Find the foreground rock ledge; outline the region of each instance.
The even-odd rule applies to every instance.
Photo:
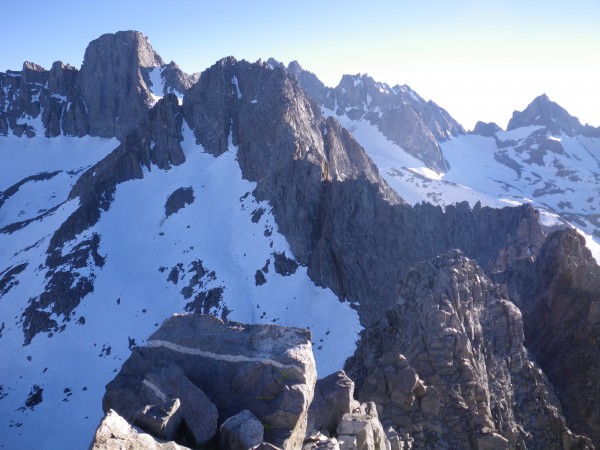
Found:
[[[194,398],[202,398],[209,411],[212,404],[217,408],[219,424],[246,409],[251,410],[265,428],[264,441],[283,449],[296,449],[301,447],[306,431],[308,408],[313,398],[316,375],[316,369],[311,347],[311,333],[307,330],[270,325],[245,325],[234,322],[224,322],[215,317],[194,314],[171,316],[149,339],[145,347],[135,348],[115,379],[107,385],[103,403],[104,411],[114,410],[131,424],[137,415],[149,405],[163,405],[179,398],[184,416],[177,425],[182,432],[177,441],[189,445],[189,435],[193,435],[192,446],[200,446],[210,441],[216,434],[217,419],[212,427],[211,413],[202,419],[205,424],[198,428],[199,417],[193,412],[195,401],[188,401],[186,411],[186,392],[191,384],[197,392]]]

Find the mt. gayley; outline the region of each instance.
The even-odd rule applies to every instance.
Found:
[[[225,328],[268,336],[289,336],[310,341],[319,379],[332,375],[338,384],[311,380],[298,428],[281,441],[267,425],[261,448],[357,448],[362,441],[337,423],[327,431],[306,409],[342,386],[357,400],[352,417],[371,417],[374,439],[363,448],[453,448],[600,448],[600,191],[600,129],[583,124],[543,94],[521,112],[515,112],[505,132],[496,124],[480,123],[468,134],[445,110],[404,85],[391,87],[364,75],[345,75],[337,87],[329,88],[295,62],[286,66],[274,60],[252,63],[225,57],[199,75],[186,75],[173,62],[166,64],[140,32],[128,31],[101,36],[89,44],[80,69],[56,61],[49,70],[27,61],[21,71],[0,72],[0,415],[0,448],[87,448],[104,414],[102,397],[113,398],[105,386],[121,386],[140,355],[153,352],[159,335],[180,343],[173,320],[195,320],[208,330]],[[241,404],[222,408],[208,387],[196,384],[216,406],[218,426],[245,408],[258,417],[284,417],[288,410],[258,411]],[[259,361],[233,346],[219,345],[216,332],[202,355],[234,361]],[[195,380],[185,367],[163,369],[175,379]],[[224,431],[205,445],[225,448]],[[255,397],[268,409],[271,396]],[[191,315],[166,320],[175,313]],[[222,322],[195,314],[218,316]],[[237,323],[270,325],[255,328]]]

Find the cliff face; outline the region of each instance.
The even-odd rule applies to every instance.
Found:
[[[595,383],[589,381],[600,377],[600,352],[598,344],[600,340],[600,269],[586,247],[583,238],[573,230],[565,230],[552,233],[545,241],[535,262],[518,266],[504,274],[501,280],[509,286],[509,290],[519,300],[518,304],[522,311],[525,328],[525,343],[555,388],[570,427],[576,432],[590,436],[596,444],[600,441],[600,391]]]
[[[83,63],[80,70],[59,61],[54,63],[49,71],[33,63],[25,62],[21,72],[11,71],[0,74],[0,135],[35,136],[55,137],[60,135],[75,136],[125,137],[139,122],[155,102],[155,97],[170,93],[177,93],[181,96],[198,78],[182,72],[175,63],[165,64],[142,33],[134,31],[121,31],[114,34],[106,34],[91,42],[86,49]]]
[[[457,251],[452,251],[423,264],[419,264],[404,277],[392,307],[386,311],[385,318],[363,331],[356,355],[347,362],[348,373],[356,382],[359,401],[375,401],[381,408],[380,416],[383,422],[393,424],[406,442],[412,442],[415,448],[540,448],[591,448],[591,442],[586,438],[574,435],[567,427],[551,385],[525,349],[522,313],[484,273],[476,264]]]

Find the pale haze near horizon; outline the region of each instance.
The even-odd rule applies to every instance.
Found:
[[[578,0],[567,2],[530,0],[526,2],[510,0],[501,2],[458,0],[454,2],[424,1],[411,4],[395,1],[339,1],[319,2],[231,1],[227,2],[179,0],[166,3],[154,0],[86,2],[67,1],[45,2],[32,0],[25,7],[14,3],[3,5],[3,25],[0,29],[1,43],[0,70],[20,70],[23,61],[31,61],[48,68],[56,59],[80,68],[87,43],[105,33],[133,29],[143,32],[166,62],[173,60],[187,73],[200,72],[221,58],[230,55],[251,61],[273,57],[285,63],[295,60],[329,86],[336,86],[343,74],[367,73],[375,79],[393,85],[406,83],[427,100],[432,100],[445,109],[467,129],[472,129],[477,120],[493,121],[505,128],[514,110],[523,110],[535,97],[545,93],[584,123],[600,126],[600,5],[597,0]]]

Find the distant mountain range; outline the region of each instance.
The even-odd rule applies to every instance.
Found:
[[[104,389],[134,348],[142,346],[160,324],[174,313],[199,313],[250,324],[272,324],[309,328],[319,378],[346,368],[361,402],[374,401],[389,440],[408,448],[594,448],[600,441],[600,354],[600,128],[585,126],[544,94],[512,117],[506,130],[481,122],[469,133],[442,108],[403,85],[391,87],[364,75],[347,75],[332,89],[294,61],[287,66],[272,59],[251,63],[226,57],[199,75],[186,75],[173,62],[166,64],[140,32],[124,31],[102,36],[89,44],[80,69],[56,61],[50,71],[27,61],[20,72],[0,73],[0,371],[0,448],[78,448],[88,446],[101,419]]]

